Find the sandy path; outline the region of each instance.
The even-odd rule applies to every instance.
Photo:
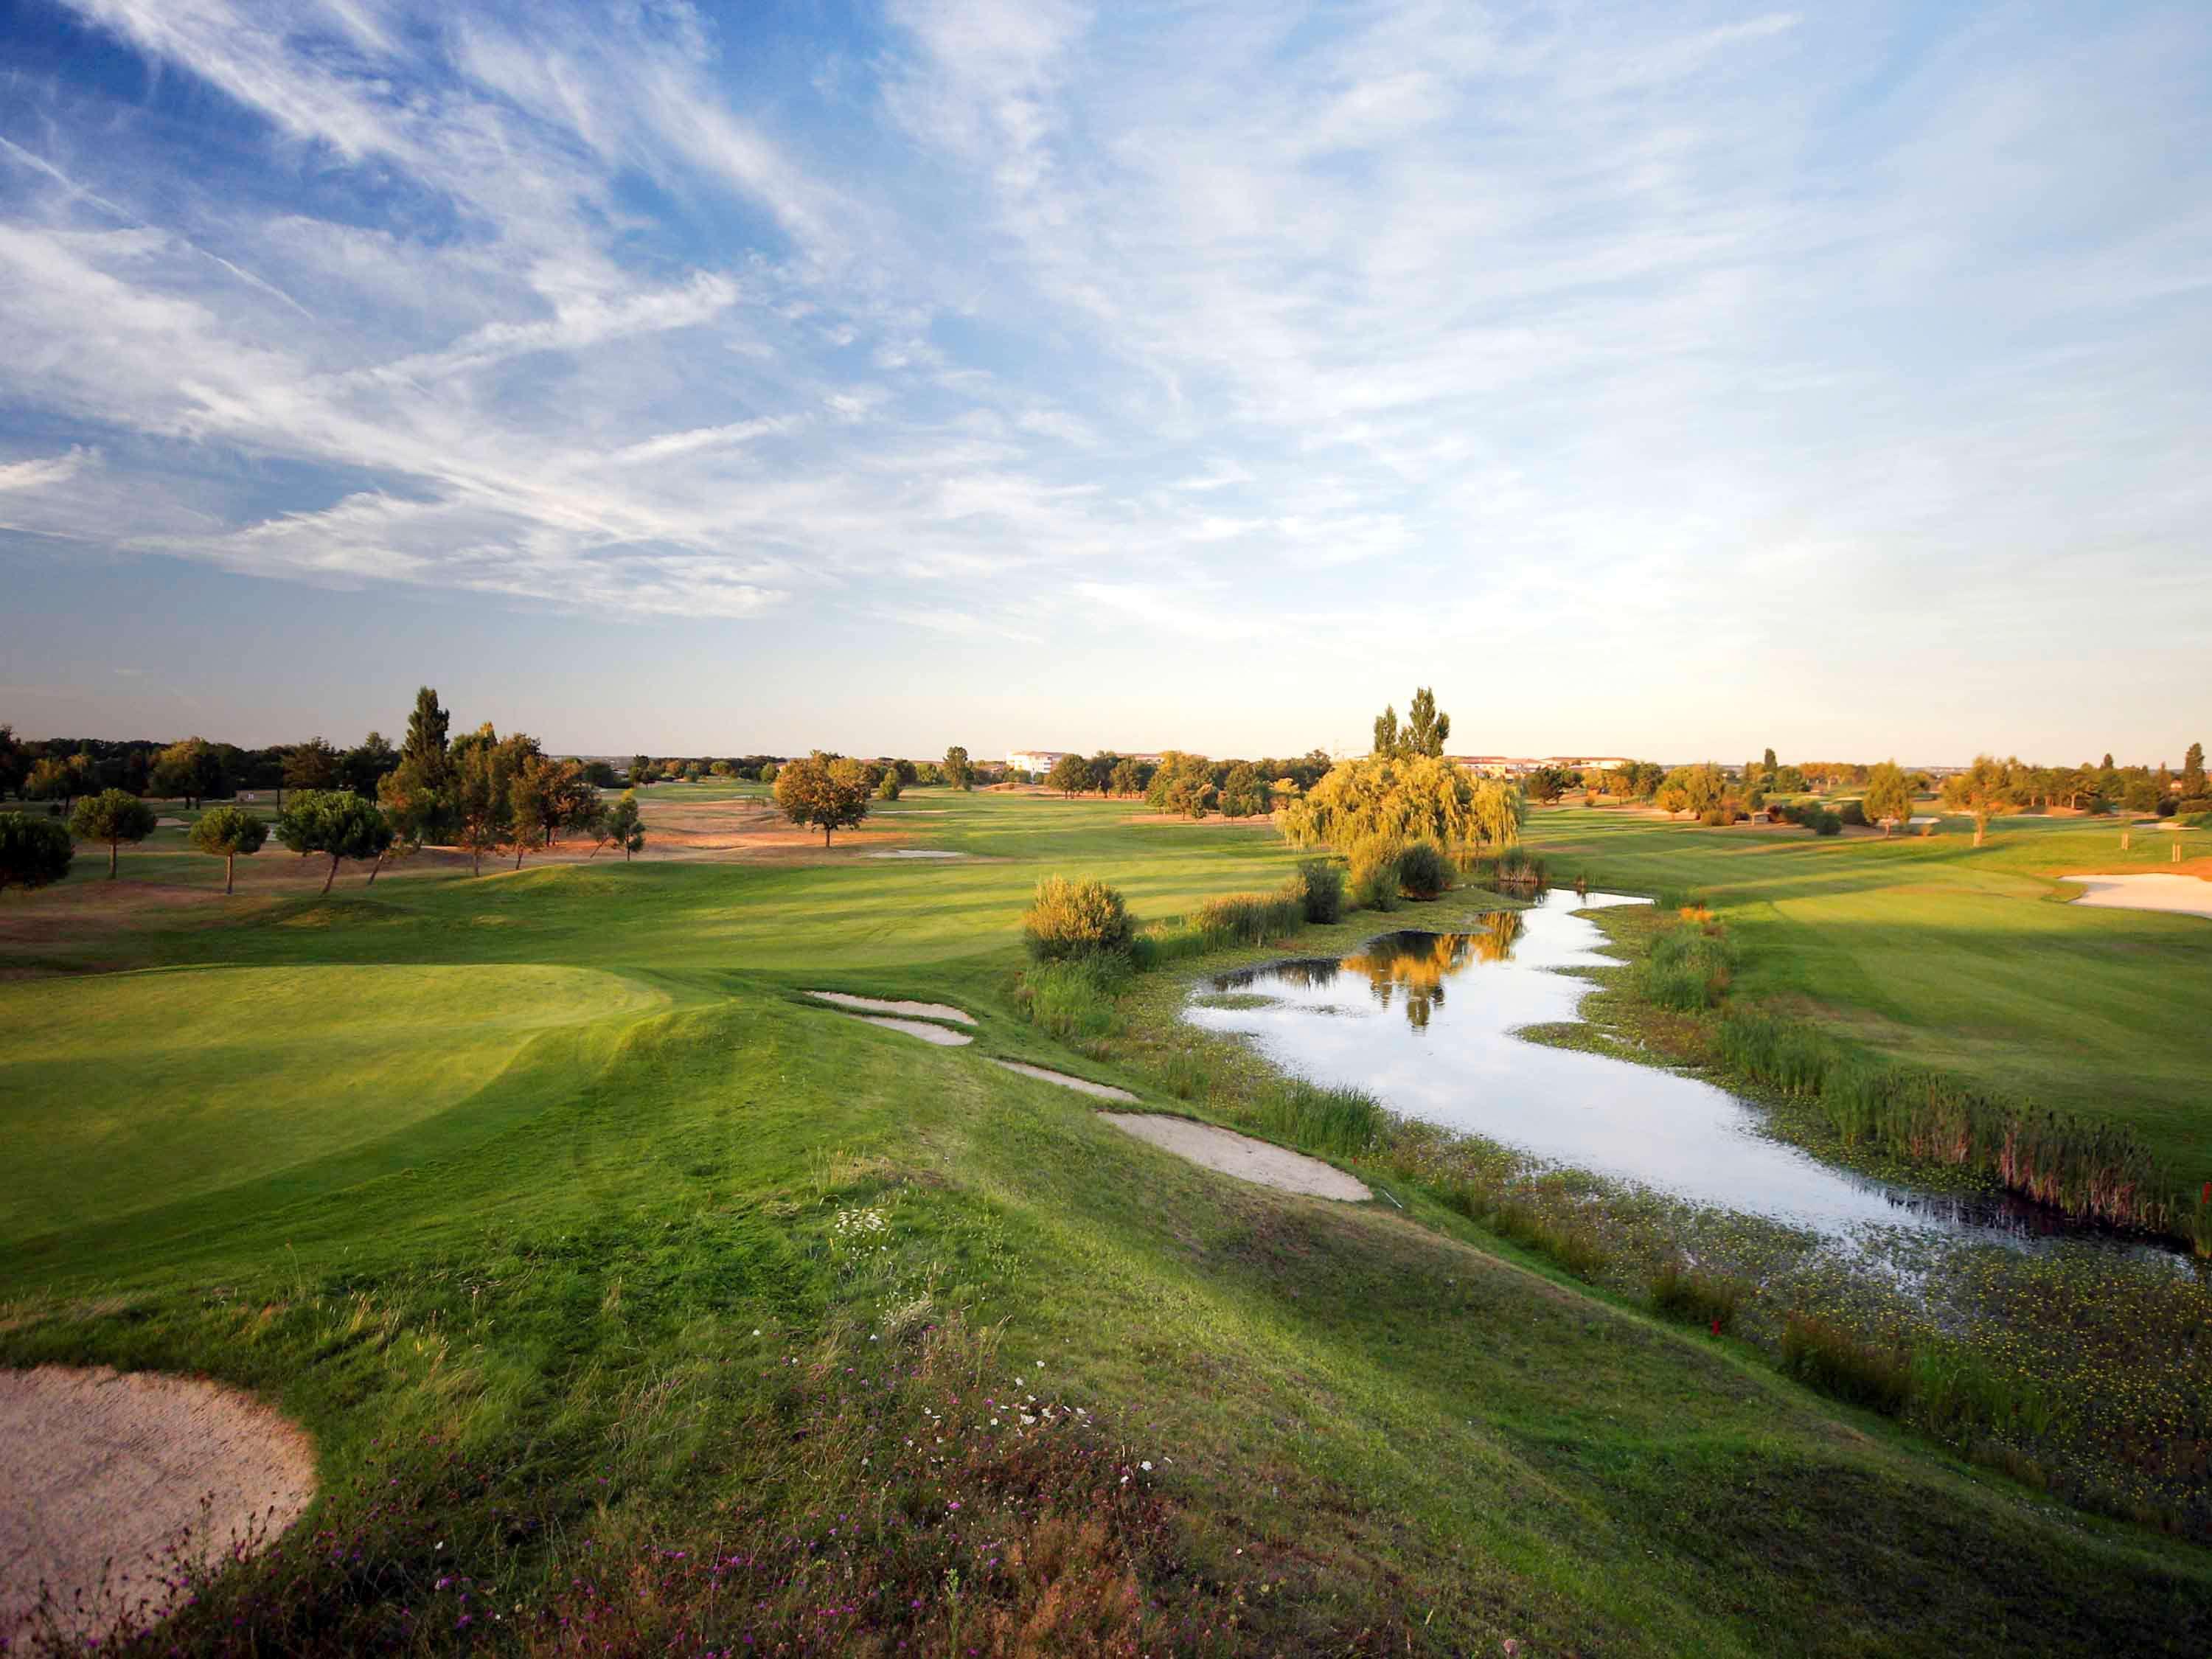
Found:
[[[1152,1115],[1101,1113],[1099,1117],[1122,1131],[1188,1160],[1243,1180],[1296,1194],[1351,1201],[1367,1201],[1372,1195],[1361,1182],[1319,1160],[1220,1128],[1179,1118]]]
[[[2125,908],[2212,917],[2212,881],[2189,875],[2156,874],[2108,876],[2072,875],[2060,879],[2081,884],[2085,891],[2073,902],[2081,907]]]
[[[850,1014],[847,1016],[879,1027],[908,1035],[935,1046],[965,1046],[973,1042],[972,1036],[967,1033],[952,1030],[945,1026],[921,1021],[865,1014]]]
[[[1010,1071],[1044,1082],[1073,1090],[1095,1097],[1127,1103],[1136,1102],[1139,1097],[1127,1091],[1024,1062],[1003,1059],[994,1059],[993,1063]]]
[[[877,999],[836,992],[809,991],[806,995],[847,1009],[891,1015],[914,1015],[952,1021],[969,1026],[977,1024],[973,1016],[952,1006],[930,1002]]]
[[[43,1582],[66,1634],[96,1635],[131,1609],[148,1620],[167,1609],[161,1576],[175,1577],[176,1560],[225,1553],[234,1539],[270,1542],[302,1513],[314,1493],[313,1445],[303,1431],[245,1392],[203,1379],[44,1365],[31,1370],[0,1370],[0,1649],[33,1628]]]

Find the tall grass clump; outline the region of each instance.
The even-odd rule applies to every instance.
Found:
[[[1655,937],[1649,950],[1630,970],[1636,994],[1656,1006],[1683,1012],[1717,1006],[1730,985],[1735,955],[1725,935],[1718,932],[1677,927]]]
[[[1832,1397],[1893,1415],[1901,1413],[1911,1396],[1911,1358],[1906,1351],[1863,1341],[1838,1326],[1808,1315],[1792,1312],[1786,1321],[1781,1344],[1784,1368],[1792,1376]]]
[[[1322,858],[1303,860],[1289,880],[1288,890],[1297,899],[1304,921],[1325,925],[1339,921],[1346,909],[1346,887],[1344,872],[1334,861]]]
[[[1131,967],[1127,957],[1109,952],[1041,963],[1024,972],[1017,997],[1032,1022],[1066,1042],[1089,1041],[1112,1036],[1121,1028],[1117,1000],[1127,982]]]
[[[1836,1046],[1811,1026],[1743,1009],[1730,1009],[1722,1020],[1717,1035],[1718,1053],[1729,1066],[1760,1084],[1791,1096],[1818,1097],[1829,1072],[1840,1056]]]
[[[1209,949],[1234,945],[1261,945],[1293,932],[1304,917],[1302,899],[1286,888],[1272,894],[1240,894],[1223,896],[1203,902],[1191,916],[1191,925],[1206,940]]]
[[[1670,1260],[1662,1264],[1650,1276],[1647,1285],[1654,1309],[1666,1317],[1695,1324],[1705,1324],[1723,1333],[1731,1327],[1739,1310],[1751,1295],[1751,1286],[1734,1276],[1688,1267]]]
[[[1089,878],[1075,880],[1056,876],[1041,879],[1024,921],[1024,935],[1031,957],[1040,961],[1058,961],[1096,954],[1127,952],[1135,931],[1121,893],[1103,882]]]
[[[1457,878],[1451,861],[1438,847],[1428,842],[1415,842],[1404,848],[1398,858],[1398,877],[1401,892],[1418,900],[1433,900],[1449,890]]]
[[[1352,865],[1350,890],[1352,908],[1387,912],[1397,909],[1401,902],[1398,855],[1395,850],[1388,853],[1370,851],[1355,858]]]
[[[1243,1116],[1249,1125],[1306,1149],[1343,1157],[1359,1157],[1373,1151],[1389,1121],[1385,1110],[1373,1097],[1354,1087],[1324,1087],[1301,1079],[1288,1079],[1265,1091]]]
[[[1148,971],[1182,958],[1201,955],[1212,947],[1205,933],[1187,921],[1180,920],[1150,924],[1132,937],[1129,956],[1133,963],[1139,970]]]
[[[1543,855],[1515,845],[1498,854],[1478,856],[1464,866],[1470,878],[1479,884],[1497,888],[1540,889],[1548,885],[1548,867]]]

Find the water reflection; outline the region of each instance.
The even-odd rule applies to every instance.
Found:
[[[2052,1211],[2023,1200],[1926,1194],[1856,1176],[1761,1134],[1756,1110],[1723,1090],[1692,1078],[1598,1054],[1527,1042],[1512,1035],[1523,1027],[1573,1020],[1589,982],[1560,969],[1609,963],[1589,910],[1645,900],[1593,892],[1531,909],[1492,913],[1471,931],[1439,933],[1410,930],[1381,935],[1344,958],[1287,961],[1215,977],[1213,992],[1258,992],[1270,999],[1263,1006],[1225,1008],[1194,1001],[1185,1017],[1209,1029],[1244,1034],[1280,1066],[1318,1081],[1366,1087],[1395,1110],[1512,1144],[1550,1161],[1659,1187],[1696,1202],[1763,1215],[1836,1235],[1867,1222],[2011,1240],[2051,1233],[2079,1234]]]

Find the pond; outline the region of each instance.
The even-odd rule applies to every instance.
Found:
[[[2021,1200],[1938,1195],[1887,1183],[1834,1167],[1762,1133],[1759,1109],[1718,1087],[1674,1072],[1520,1039],[1522,1028],[1575,1019],[1589,981],[1562,969],[1609,965],[1601,932],[1583,911],[1649,901],[1595,892],[1576,900],[1558,893],[1532,909],[1492,913],[1479,932],[1397,932],[1376,938],[1350,957],[1279,962],[1201,981],[1183,1012],[1194,1025],[1246,1037],[1278,1066],[1319,1083],[1362,1087],[1395,1112],[1503,1142],[1548,1162],[1661,1188],[1693,1203],[1756,1214],[1836,1237],[1876,1223],[2015,1242],[2071,1230],[2051,1210]]]

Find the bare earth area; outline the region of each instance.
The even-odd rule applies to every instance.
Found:
[[[234,1542],[255,1548],[275,1540],[304,1510],[314,1494],[314,1449],[306,1433],[247,1394],[204,1379],[46,1366],[0,1373],[0,1651],[40,1629],[41,1587],[60,1635],[95,1636],[125,1617],[146,1623],[167,1612],[172,1593],[162,1583],[186,1562],[226,1556]]]
[[[1099,1117],[1124,1132],[1194,1163],[1243,1180],[1296,1194],[1355,1202],[1370,1200],[1371,1194],[1362,1182],[1320,1160],[1220,1128],[1179,1118],[1150,1115],[1101,1113]]]
[[[971,1026],[976,1023],[973,1016],[951,1005],[919,1001],[877,999],[836,992],[810,991],[808,996],[851,1010],[891,1015],[908,1015],[948,1020]]]
[[[1136,1102],[1139,1097],[1127,1091],[1024,1062],[995,1058],[993,1063],[1010,1071],[1044,1082],[1100,1098],[1127,1103]]]
[[[2075,902],[2083,907],[2125,908],[2193,915],[2212,919],[2212,881],[2185,874],[2136,874],[2105,876],[2070,875],[2061,879],[2081,884],[2085,890]]]

